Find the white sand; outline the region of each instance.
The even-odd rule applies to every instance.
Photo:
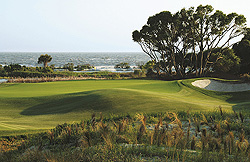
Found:
[[[199,80],[192,82],[193,87],[194,86],[208,90],[218,91],[227,92],[235,92],[246,91],[250,90],[250,84],[248,83],[237,83],[225,82],[214,80],[209,79],[205,79],[203,80]]]
[[[9,81],[6,79],[0,79],[0,83],[3,83]]]

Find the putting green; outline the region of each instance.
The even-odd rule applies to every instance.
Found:
[[[22,83],[18,84],[8,83],[0,84],[0,135],[6,135],[37,131],[51,128],[57,125],[66,122],[70,123],[77,122],[90,117],[93,112],[97,113],[101,112],[105,115],[112,114],[121,114],[143,112],[147,113],[154,112],[177,111],[181,110],[206,111],[214,110],[216,107],[221,106],[228,111],[235,110],[247,110],[250,104],[250,91],[233,93],[207,91],[190,85],[193,79],[188,80],[170,81],[148,80],[95,80],[73,81],[64,81],[41,83]]]

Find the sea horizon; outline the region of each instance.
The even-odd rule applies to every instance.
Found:
[[[92,66],[115,66],[115,65],[120,63],[125,62],[129,63],[130,66],[135,66],[146,63],[146,62],[150,60],[150,59],[145,53],[141,52],[0,52],[0,64],[4,66],[7,65],[13,64],[17,64],[24,65],[30,67],[42,66],[42,64],[38,64],[37,62],[38,58],[41,54],[48,54],[52,56],[52,61],[47,65],[54,65],[57,67],[61,67],[66,64],[69,63],[73,63],[75,66],[78,65],[90,64]]]

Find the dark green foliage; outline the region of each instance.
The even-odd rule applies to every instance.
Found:
[[[196,8],[192,7],[188,9],[183,9],[178,12],[173,14],[168,11],[164,11],[149,17],[146,25],[144,25],[140,31],[137,30],[132,33],[133,40],[139,44],[144,52],[154,61],[157,67],[156,72],[162,71],[168,76],[176,75],[182,78],[191,73],[197,76],[202,76],[206,75],[221,57],[223,48],[230,47],[229,43],[231,39],[243,34],[245,31],[246,19],[243,15],[239,15],[235,13],[231,13],[227,15],[218,10],[214,12],[213,7],[209,5],[203,6],[201,5]],[[225,62],[220,61],[221,66],[232,66],[229,60],[235,59],[232,55],[227,58]],[[211,60],[212,52],[215,48],[220,48],[219,53],[212,56],[214,57],[213,61]]]
[[[246,74],[244,74],[240,76],[241,80],[246,81],[244,82],[249,82],[250,80],[250,75],[245,73]]]
[[[4,66],[4,68],[3,69],[7,72],[20,71],[26,69],[26,67],[24,66],[22,67],[21,65],[17,64],[9,64],[11,65]]]
[[[242,74],[246,73],[250,73],[250,30],[248,27],[247,32],[240,42],[239,42],[235,44],[234,43],[233,49],[235,52],[235,53],[241,60],[240,73]]]
[[[38,64],[44,63],[42,64],[44,64],[44,68],[46,68],[48,63],[51,62],[52,58],[50,55],[46,54],[45,55],[41,55],[38,59]]]
[[[219,73],[228,73],[235,74],[239,72],[240,66],[240,58],[236,56],[233,50],[231,49],[225,48],[227,49],[223,49],[222,53],[219,53],[215,51],[219,49],[216,49],[212,54],[212,59],[213,57],[217,58],[219,54],[220,59],[213,65],[213,71]]]
[[[129,69],[130,68],[129,64],[124,62],[125,63],[120,63],[116,65],[115,66],[114,68]]]
[[[120,78],[120,74],[116,73],[114,74],[112,74],[112,79],[116,79]]]
[[[134,75],[140,77],[144,77],[145,75],[145,70],[143,69],[135,69],[134,71]]]
[[[72,63],[68,63],[64,65],[63,68],[64,69],[68,69],[66,70],[73,71],[74,69],[74,64]]]
[[[146,64],[141,66],[141,69],[145,69],[147,71],[146,75],[149,77],[155,75],[155,72],[154,71],[158,70],[156,69],[156,65],[155,61],[148,61]]]
[[[12,65],[7,65],[2,68],[0,68],[0,77],[4,77],[27,78],[33,78],[52,77],[94,77],[101,78],[116,79],[130,77],[139,77],[137,76],[133,76],[132,73],[124,73],[104,72],[80,73],[72,72],[72,71],[74,67],[70,64],[65,64],[65,68],[70,70],[70,72],[68,71],[53,71],[54,67],[52,66],[47,66],[46,68],[38,67],[30,67],[22,66],[18,64],[10,64]],[[79,68],[76,70],[80,70],[93,67],[86,65],[79,65],[75,68]]]
[[[80,71],[88,69],[95,68],[89,64],[84,64],[86,65],[78,65],[75,67],[77,71]]]

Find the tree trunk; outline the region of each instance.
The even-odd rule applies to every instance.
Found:
[[[44,68],[46,68],[48,63],[49,62],[44,62]]]

